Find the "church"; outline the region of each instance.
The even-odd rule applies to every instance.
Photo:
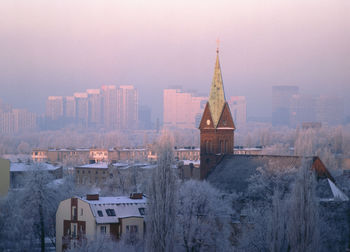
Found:
[[[219,58],[219,51],[217,48],[216,53],[216,60],[209,98],[204,110],[199,127],[200,133],[200,161],[199,172],[196,173],[192,172],[193,166],[189,173],[191,178],[197,178],[208,181],[213,185],[224,192],[229,193],[240,193],[245,194],[248,188],[252,177],[260,173],[264,170],[273,173],[277,172],[294,171],[294,173],[304,164],[314,171],[319,185],[323,185],[320,190],[321,197],[326,198],[335,198],[337,193],[333,189],[336,182],[319,157],[315,156],[308,157],[294,156],[268,155],[240,155],[234,153],[234,136],[235,126],[228,103],[226,102],[222,75]],[[348,198],[344,195],[344,199]]]

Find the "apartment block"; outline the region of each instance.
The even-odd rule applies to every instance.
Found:
[[[228,100],[228,102],[235,125],[237,129],[238,129],[242,127],[246,124],[247,118],[247,106],[246,97],[244,96],[231,96]]]
[[[191,129],[195,129],[198,125],[198,116],[200,116],[204,109],[204,107],[207,97],[197,97],[192,95],[191,93],[185,92],[179,89],[165,89],[163,92],[163,126],[169,128]]]
[[[56,251],[60,252],[70,248],[74,248],[83,242],[89,242],[105,237],[109,239],[118,240],[124,235],[128,235],[132,239],[142,239],[144,234],[144,227],[145,229],[144,218],[145,210],[147,206],[147,200],[141,193],[134,193],[129,197],[125,196],[115,197],[101,197],[97,194],[89,194],[82,198],[76,197],[67,199],[61,202],[56,213]]]

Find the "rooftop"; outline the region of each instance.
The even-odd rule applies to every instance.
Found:
[[[20,172],[34,170],[37,165],[38,169],[47,170],[55,170],[60,168],[60,167],[52,165],[53,164],[43,163],[39,163],[34,165],[33,163],[22,163],[16,162],[10,164],[10,171],[13,172]]]

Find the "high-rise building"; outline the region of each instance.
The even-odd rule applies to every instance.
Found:
[[[76,104],[75,97],[73,96],[66,96],[65,99],[64,113],[65,119],[70,121],[71,123],[76,117]]]
[[[120,86],[117,92],[118,96],[117,100],[118,102],[118,119],[119,119],[117,123],[119,129],[137,129],[138,127],[138,91],[131,85],[124,85]]]
[[[293,127],[299,126],[306,122],[315,122],[316,120],[316,102],[316,98],[310,95],[300,94],[296,94],[292,96],[290,106],[290,123],[289,125]]]
[[[89,115],[88,106],[88,94],[86,93],[74,93],[74,95],[76,103],[76,119],[79,124],[83,127],[87,127],[88,121],[88,113]]]
[[[228,101],[233,119],[237,128],[243,127],[246,123],[247,113],[247,105],[245,96],[231,96],[229,100]]]
[[[49,96],[46,103],[46,117],[51,120],[54,120],[63,119],[64,111],[64,104],[63,97],[61,96]]]
[[[343,123],[344,115],[344,103],[343,99],[337,96],[332,96],[322,95],[316,99],[316,120],[317,122],[321,122],[323,124],[334,125],[338,125]]]
[[[24,130],[32,130],[36,129],[37,125],[36,122],[36,116],[34,113],[30,112],[25,109],[14,109],[12,110],[13,116],[13,123],[14,123],[13,127],[13,132],[18,132]]]
[[[198,124],[198,118],[202,113],[204,109],[204,105],[208,98],[206,97],[192,96],[192,93],[184,92],[179,89],[165,89],[163,92],[163,126],[169,128],[194,129]]]
[[[102,91],[102,107],[103,111],[102,115],[104,126],[107,129],[116,129],[117,127],[117,90],[116,86],[112,85],[105,85],[101,87]]]
[[[295,95],[299,93],[299,88],[296,86],[273,86],[272,89],[272,124],[275,125],[287,125],[287,127],[290,123],[290,112],[291,102],[293,95]]]
[[[86,91],[88,95],[88,123],[90,127],[96,127],[101,125],[102,123],[102,98],[100,93],[100,89],[89,89]]]
[[[16,133],[21,131],[34,130],[37,128],[37,118],[35,113],[30,112],[25,109],[12,109],[11,106],[6,106],[6,104],[4,104],[5,109],[0,109],[0,133]]]
[[[138,115],[139,129],[150,129],[152,128],[151,115],[151,108],[147,107],[149,106],[142,105],[140,107],[139,105]]]

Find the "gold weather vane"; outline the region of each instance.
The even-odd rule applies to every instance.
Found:
[[[217,45],[217,50],[216,50],[218,54],[219,51],[220,41],[218,37],[216,41]]]

